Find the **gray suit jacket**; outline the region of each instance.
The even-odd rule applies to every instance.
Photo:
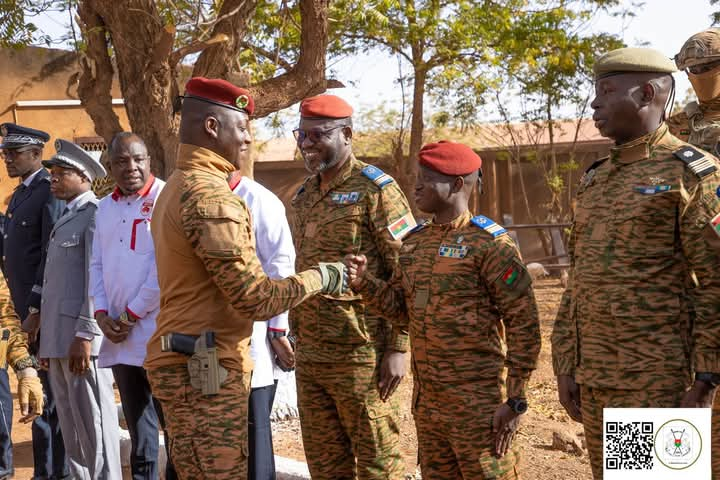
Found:
[[[95,335],[92,345],[92,355],[97,356],[102,338],[102,333],[95,320],[92,302],[89,296],[89,271],[97,205],[97,198],[91,193],[80,200],[73,211],[61,217],[56,223],[51,233],[47,251],[42,297],[39,358],[68,358],[69,347],[78,332],[83,332]]]

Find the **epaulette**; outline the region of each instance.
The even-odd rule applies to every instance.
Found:
[[[477,215],[471,219],[471,222],[477,226],[483,229],[488,233],[494,238],[506,233],[508,231],[502,227],[492,220],[486,217],[481,215]]]
[[[580,179],[580,183],[581,187],[585,187],[589,186],[594,178],[597,169],[605,162],[610,158],[608,157],[604,157],[597,160],[590,165],[585,171]]]
[[[362,173],[369,179],[375,183],[381,189],[388,184],[394,182],[394,179],[375,166],[369,165],[362,169]]]
[[[689,145],[687,145],[673,152],[673,155],[684,162],[690,170],[692,170],[699,178],[703,178],[717,170],[717,168],[710,158],[706,157],[702,152]]]

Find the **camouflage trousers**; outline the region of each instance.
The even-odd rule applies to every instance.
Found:
[[[682,388],[644,390],[626,390],[594,388],[581,385],[581,410],[587,447],[594,479],[599,480],[603,479],[603,408],[674,408],[679,406],[685,392]]]
[[[186,365],[173,365],[147,371],[153,394],[161,403],[170,440],[170,454],[179,478],[183,480],[234,480],[247,478],[247,419],[250,376],[236,370],[228,370],[228,377],[217,396],[205,396],[189,384],[189,377]]]
[[[500,378],[458,385],[421,384],[416,378],[413,406],[413,411],[417,432],[419,461],[423,478],[443,480],[519,480],[518,455],[514,447],[500,460],[493,455],[495,435],[491,428],[495,411],[504,401],[504,383]]]
[[[405,471],[399,443],[400,438],[397,420],[398,411],[395,400],[391,399],[386,403],[380,400],[377,385],[379,368],[374,364],[361,363],[349,364],[311,363],[298,363],[296,373],[299,409],[305,453],[312,480],[392,480],[403,479]]]

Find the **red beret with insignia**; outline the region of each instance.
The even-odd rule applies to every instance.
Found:
[[[240,111],[245,111],[248,115],[252,115],[254,111],[254,102],[248,90],[236,86],[226,80],[218,79],[210,79],[202,77],[193,77],[186,84],[184,98],[193,98]]]
[[[301,102],[300,109],[301,116],[305,118],[343,118],[350,117],[353,112],[353,108],[343,99],[334,95],[325,94],[307,98]]]
[[[422,147],[419,153],[419,163],[431,169],[443,174],[453,176],[464,176],[480,169],[482,161],[480,157],[469,147],[463,144],[447,141],[440,141],[436,143],[429,143]]]

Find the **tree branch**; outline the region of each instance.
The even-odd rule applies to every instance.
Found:
[[[207,40],[203,41],[198,41],[188,45],[186,45],[176,50],[170,54],[170,65],[173,69],[185,56],[202,51],[216,44],[230,41],[230,38],[225,34],[218,34]]]
[[[228,41],[215,43],[204,49],[195,64],[193,71],[193,76],[203,76],[211,78],[227,78],[231,72],[232,60],[237,53],[239,40],[245,37],[247,26],[247,22],[256,8],[257,0],[224,0],[212,31],[211,38],[216,38],[220,35],[227,35]]]
[[[79,78],[78,89],[78,95],[84,107],[94,123],[96,131],[108,144],[115,133],[122,131],[119,119],[112,107],[112,86],[114,70],[108,51],[106,27],[102,19],[88,2],[78,2],[78,14],[83,24],[82,28],[87,45],[86,51],[80,58],[82,73]]]
[[[238,44],[239,47],[244,48],[250,50],[256,54],[266,58],[281,67],[287,71],[291,70],[294,66],[288,61],[276,54],[276,52],[272,52],[261,47],[256,45],[254,45],[247,41],[240,41]]]

